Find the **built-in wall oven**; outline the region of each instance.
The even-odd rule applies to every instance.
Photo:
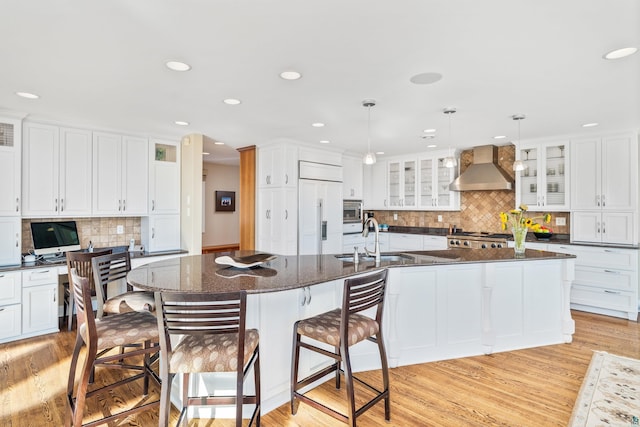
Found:
[[[363,202],[360,200],[343,200],[343,233],[354,233],[362,231],[363,217]]]

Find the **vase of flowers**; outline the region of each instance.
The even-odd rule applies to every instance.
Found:
[[[514,249],[516,256],[523,256],[525,252],[525,242],[528,229],[537,230],[542,226],[535,221],[540,219],[545,223],[551,223],[551,215],[547,213],[541,216],[535,217],[530,217],[524,216],[529,207],[523,203],[518,209],[514,209],[508,212],[501,212],[500,217],[502,230],[511,230],[514,238]]]

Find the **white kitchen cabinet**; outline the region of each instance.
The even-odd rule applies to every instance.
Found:
[[[623,211],[637,209],[638,163],[638,141],[636,135],[624,135],[585,139],[571,141],[571,210],[594,210]]]
[[[29,217],[82,216],[90,216],[92,212],[92,155],[91,132],[87,130],[66,128],[36,123],[25,123],[23,153],[22,206],[23,216]]]
[[[22,274],[22,338],[54,332],[58,331],[58,268],[25,269]]]
[[[390,208],[408,209],[417,208],[417,161],[414,157],[409,159],[389,160],[388,165],[388,199]]]
[[[363,175],[365,176],[364,189],[364,207],[366,210],[381,209],[389,209],[388,196],[388,173],[387,169],[388,165],[387,161],[382,161],[378,160],[374,165],[364,165]]]
[[[361,233],[356,233],[354,234],[344,234],[342,238],[343,249],[342,253],[347,254],[353,254],[355,246],[360,254],[364,253],[364,247],[366,239],[362,235]]]
[[[634,244],[634,212],[576,211],[571,213],[571,242],[579,242],[592,243],[590,242],[629,245]]]
[[[423,236],[419,234],[391,233],[389,233],[389,251],[393,252],[400,251],[412,251],[410,250],[418,251],[423,250]]]
[[[419,189],[418,208],[425,210],[460,210],[460,192],[449,190],[449,185],[455,178],[456,168],[448,168],[444,166],[444,158],[447,155],[436,156],[420,157],[418,161],[419,167],[418,171]]]
[[[258,215],[257,219],[258,237],[258,243],[257,250],[284,255],[295,255],[297,251],[297,192],[295,188],[267,188],[259,190],[258,203]]]
[[[258,151],[258,187],[296,187],[298,178],[298,151],[297,147],[287,144],[279,144],[271,146],[260,147]]]
[[[343,199],[363,200],[363,165],[361,157],[355,157],[343,156]]]
[[[22,234],[21,217],[0,217],[0,266],[15,265],[21,265],[21,250]]]
[[[301,179],[299,183],[298,196],[299,211],[298,226],[298,253],[302,255],[325,254],[336,254],[342,252],[342,237],[343,233],[342,212],[342,186],[340,182],[324,181]]]
[[[22,330],[21,315],[21,307],[22,273],[19,271],[6,271],[0,273],[0,342],[4,342],[16,339],[20,336]]]
[[[151,139],[149,145],[149,203],[148,210],[150,215],[159,214],[180,214],[180,167],[181,163],[180,156],[180,146],[178,142]]]
[[[446,236],[423,235],[423,250],[445,250],[448,248],[448,244]]]
[[[147,214],[148,192],[148,139],[108,133],[93,132],[93,214],[99,216],[138,216]]]
[[[570,173],[569,150],[569,141],[556,141],[534,144],[523,144],[518,156],[528,168],[516,174],[516,205],[525,204],[531,209],[542,208],[546,211],[563,211],[568,210],[570,201],[569,194],[570,187],[569,180]]]
[[[601,247],[574,245],[549,245],[553,252],[569,253],[577,256],[575,263],[575,277],[571,290],[571,307],[574,309],[624,318],[635,321],[638,319],[638,250],[610,247]]]
[[[22,128],[21,121],[13,119],[0,117],[0,216],[21,216],[21,154]]]
[[[141,218],[141,242],[147,252],[155,252],[180,249],[181,245],[180,234],[181,225],[180,224],[180,215],[153,215]]]
[[[315,315],[338,307],[340,302],[336,286],[341,286],[342,281],[335,281],[288,291],[265,293],[259,295],[260,326],[259,327],[261,336],[269,338],[261,340],[261,357],[263,366],[269,366],[261,374],[263,408],[267,411],[278,406],[290,396],[291,359],[292,351],[293,327],[297,320],[310,317]],[[331,363],[332,359],[314,354],[303,349],[301,352],[299,377],[303,377],[318,366]]]

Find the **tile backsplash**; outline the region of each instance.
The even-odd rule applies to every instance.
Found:
[[[128,246],[131,238],[135,240],[136,244],[141,244],[141,221],[140,217],[111,217],[109,218],[58,218],[36,219],[22,219],[22,249],[23,253],[29,253],[33,248],[33,244],[30,225],[32,222],[76,220],[80,243],[82,248],[87,248],[91,240],[94,247]],[[117,230],[119,225],[123,227],[123,233],[118,235]]]

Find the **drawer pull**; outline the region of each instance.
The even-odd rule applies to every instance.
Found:
[[[618,291],[604,290],[605,293],[618,295],[622,293]]]
[[[619,271],[605,269],[604,272],[614,274],[618,274],[618,275],[622,273]]]
[[[43,271],[38,271],[31,273],[34,274],[46,274],[50,273],[50,270],[45,270]]]

